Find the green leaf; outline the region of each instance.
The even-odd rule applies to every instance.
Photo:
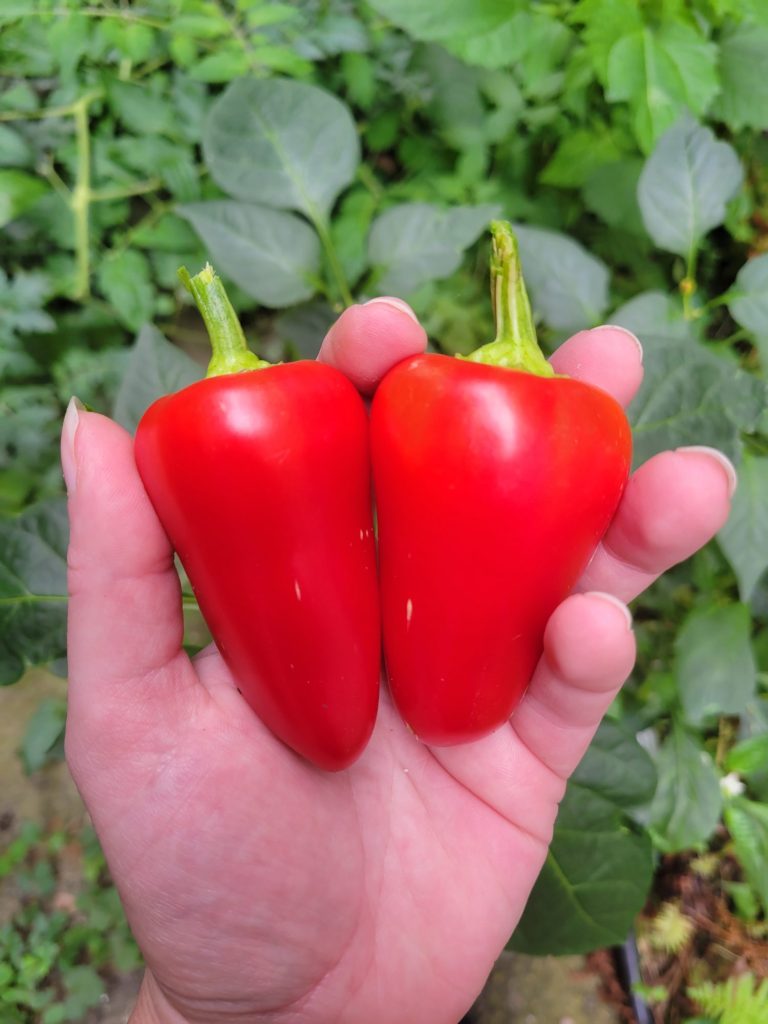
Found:
[[[0,123],[0,165],[7,167],[22,167],[31,165],[34,160],[34,152],[23,136],[8,126]]]
[[[718,141],[711,130],[700,126],[687,117],[668,130],[643,168],[638,188],[638,199],[646,229],[656,244],[662,248],[686,257],[696,249],[705,235],[725,220],[727,203],[741,187],[743,172],[736,152],[729,144]]]
[[[153,402],[164,395],[173,393],[204,377],[204,369],[178,348],[170,343],[154,326],[147,324],[142,328],[131,349],[126,371],[116,396],[113,417],[129,431],[134,432],[143,413]]]
[[[43,665],[64,655],[66,651],[66,553],[68,534],[66,504],[63,499],[52,499],[32,507],[16,518],[0,520],[0,686],[18,681],[28,666]]]
[[[589,253],[577,242],[562,233],[521,225],[515,225],[520,251],[523,272],[531,297],[534,310],[552,328],[573,331],[597,325],[608,304],[609,270],[601,261]]]
[[[727,803],[724,810],[724,820],[733,840],[736,854],[750,883],[758,896],[766,913],[768,913],[768,873],[765,868],[768,863],[768,807],[743,798],[736,798]]]
[[[100,288],[116,311],[120,319],[128,328],[136,330],[153,317],[155,302],[155,291],[151,278],[151,268],[145,255],[137,250],[127,249],[112,257],[106,257],[99,265],[97,276]]]
[[[25,770],[29,775],[53,760],[60,760],[63,756],[63,740],[67,709],[66,701],[63,697],[43,699],[27,724],[21,743],[21,755]]]
[[[172,135],[177,117],[173,104],[166,96],[159,94],[153,89],[144,85],[111,79],[108,92],[111,108],[128,130],[139,136],[167,133]]]
[[[597,215],[607,224],[612,227],[622,228],[635,234],[644,235],[645,231],[637,198],[637,187],[643,164],[641,160],[633,158],[607,163],[591,171],[584,184],[582,195],[584,203],[589,210]]]
[[[574,37],[562,20],[537,11],[521,10],[498,27],[484,34],[469,36],[461,34],[443,43],[452,52],[468,63],[486,68],[502,68],[515,66],[523,90],[527,96],[538,99],[554,96],[561,89],[564,78],[564,67],[568,62],[566,58]]]
[[[756,691],[756,666],[750,640],[751,625],[749,608],[742,604],[733,604],[696,609],[689,614],[679,631],[675,642],[677,679],[686,720],[693,725],[702,725],[712,715],[741,715]]]
[[[760,578],[768,567],[768,479],[768,458],[745,454],[739,470],[739,481],[732,503],[730,517],[718,535],[718,542],[736,573],[741,599],[746,602],[750,601]]]
[[[62,972],[62,979],[66,993],[65,1004],[71,1019],[82,1017],[88,1009],[99,1004],[105,989],[105,984],[95,969],[89,965],[82,964],[74,966],[67,966]]]
[[[676,69],[682,83],[685,102],[689,110],[699,116],[705,115],[719,89],[717,66],[718,48],[700,33],[695,24],[676,20],[663,20],[657,34],[658,45],[666,52]]]
[[[21,215],[38,201],[48,190],[47,184],[40,178],[20,170],[12,169],[0,169],[0,228]]]
[[[389,208],[374,221],[369,238],[369,263],[380,272],[375,282],[375,289],[378,294],[408,295],[428,281],[447,277],[458,268],[465,250],[477,239],[493,218],[500,213],[497,206],[457,207],[446,209],[426,203],[407,203]]]
[[[768,733],[763,733],[743,740],[734,745],[728,753],[725,762],[725,770],[729,773],[736,773],[747,777],[756,772],[764,772],[768,766]]]
[[[232,200],[221,200],[179,206],[176,211],[190,222],[205,243],[218,270],[266,307],[279,308],[292,305],[312,297],[316,289],[315,283],[320,271],[320,243],[313,229],[303,220],[291,213]]]
[[[605,720],[581,764],[572,777],[561,805],[549,854],[510,945],[513,949],[537,955],[585,952],[598,947],[622,942],[647,896],[653,869],[649,837],[630,831],[623,817],[626,808],[648,802],[654,791],[655,775],[651,761],[634,738],[613,722]]]
[[[722,803],[718,774],[710,757],[695,738],[676,722],[660,750],[657,761],[659,783],[650,810],[650,823],[656,847],[664,852],[673,852],[694,847],[709,839],[719,820]]]
[[[317,87],[284,79],[257,80],[241,79],[232,83],[211,108],[204,127],[203,144],[206,161],[214,178],[221,187],[237,199],[301,211],[312,219],[326,219],[337,196],[353,179],[359,160],[359,145],[354,123],[347,107],[332,95]]]
[[[716,48],[689,24],[676,21],[663,22],[657,33],[645,28],[623,36],[613,45],[608,60],[606,98],[612,102],[626,101],[632,110],[634,131],[642,150],[647,153],[652,151],[657,140],[687,109],[701,115],[705,113],[718,88],[716,69]]]
[[[620,151],[611,134],[598,133],[585,129],[576,129],[562,138],[553,156],[545,166],[538,178],[544,184],[562,187],[581,187],[594,171],[612,164],[620,157]]]
[[[410,0],[371,0],[372,8],[417,39],[427,41],[442,41],[453,38],[467,38],[493,32],[505,22],[520,4],[507,0],[454,0],[448,5],[442,0],[419,0],[418,4]]]
[[[764,72],[764,61],[768,46],[768,24],[761,26],[745,22],[725,27],[720,39],[720,63],[721,93],[714,106],[714,114],[721,119],[734,131],[750,128],[760,131],[768,128],[768,78]]]
[[[768,252],[749,260],[741,269],[729,293],[728,307],[734,319],[743,327],[759,336],[768,337]]]
[[[218,83],[229,82],[238,77],[247,73],[249,66],[249,57],[242,48],[235,45],[230,45],[204,57],[192,66],[189,73],[196,80],[211,83]]]
[[[584,25],[583,38],[598,78],[605,87],[608,83],[608,66],[610,53],[615,44],[623,37],[630,35],[642,29],[643,25],[641,10],[635,0],[580,0],[574,16]]]
[[[645,374],[642,386],[629,408],[633,431],[635,465],[639,465],[658,452],[686,445],[708,445],[722,449],[735,463],[741,459],[740,431],[753,429],[765,403],[765,383],[741,369],[737,361],[720,357],[698,341],[690,322],[684,320],[678,304],[662,293],[651,292],[640,295],[614,312],[611,321],[632,330],[642,341],[645,353]]]
[[[330,327],[337,317],[334,311],[326,302],[314,301],[290,309],[276,318],[275,325],[279,336],[293,351],[300,358],[313,360],[317,357],[321,344]]]

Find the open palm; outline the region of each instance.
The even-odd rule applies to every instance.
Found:
[[[578,763],[614,694],[632,668],[635,647],[624,602],[633,598],[662,571],[703,545],[726,520],[731,482],[727,464],[707,449],[686,449],[657,456],[634,474],[615,520],[577,590],[553,615],[546,634],[545,652],[526,696],[509,724],[482,741],[454,748],[428,749],[405,730],[384,693],[373,739],[358,763],[338,775],[318,772],[277,741],[247,706],[213,646],[190,661],[183,651],[180,594],[171,549],[137,477],[129,435],[107,419],[72,409],[65,425],[62,456],[70,494],[70,707],[67,734],[68,763],[88,805],[148,969],[133,1021],[245,1021],[455,1024],[473,1000],[520,915],[545,856],[565,781]],[[325,341],[321,355],[369,392],[392,363],[424,348],[425,334],[400,304],[380,301],[345,311]],[[602,328],[572,337],[555,355],[558,370],[602,386],[626,405],[640,384],[642,359],[631,336],[617,328]]]

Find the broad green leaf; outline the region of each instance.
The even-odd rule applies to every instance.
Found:
[[[751,598],[758,582],[768,566],[768,458],[753,456],[746,453],[739,469],[739,483],[732,502],[730,517],[718,535],[718,542],[735,572],[738,580],[741,599],[747,603]]]
[[[298,358],[313,359],[317,357],[322,342],[328,330],[336,318],[334,311],[326,302],[314,301],[293,308],[279,315],[276,319],[275,324],[278,335],[290,348]]]
[[[641,160],[634,158],[628,158],[606,163],[590,171],[582,189],[582,198],[587,208],[598,216],[607,224],[643,236],[645,231],[637,198],[637,187],[643,164]]]
[[[764,772],[768,767],[768,732],[742,740],[733,746],[728,753],[725,762],[725,771],[749,777],[753,772]]]
[[[481,90],[483,71],[469,67],[438,45],[424,46],[414,62],[415,68],[428,76],[431,89],[431,99],[429,111],[450,145],[459,149],[483,143],[488,139],[488,112]]]
[[[562,187],[578,187],[583,185],[593,173],[600,169],[613,165],[620,155],[620,151],[614,139],[610,134],[598,133],[585,129],[577,129],[562,138],[553,156],[545,166],[539,176],[541,183]]]
[[[719,89],[717,70],[717,47],[703,36],[693,23],[684,22],[676,20],[663,20],[658,31],[657,38],[659,45],[668,55],[675,67],[683,84],[684,96],[688,109],[696,115],[702,116],[706,113]]]
[[[630,35],[623,36],[611,49],[608,62],[606,98],[611,102],[626,101],[632,110],[634,131],[643,153],[651,152],[657,139],[678,119],[685,105],[684,89],[675,65],[649,29],[645,28]]]
[[[120,319],[129,329],[136,330],[153,317],[155,303],[155,289],[152,282],[150,265],[145,255],[137,250],[127,249],[114,256],[104,258],[99,265],[97,276],[101,290],[117,312]]]
[[[243,48],[234,44],[222,48],[213,53],[207,55],[193,65],[189,70],[191,77],[198,81],[210,83],[220,83],[229,82],[238,77],[247,73],[249,69],[249,58]]]
[[[133,433],[143,413],[158,398],[175,392],[203,377],[204,369],[178,348],[167,341],[154,326],[147,324],[141,330],[131,350],[126,370],[115,400],[113,415],[116,421]]]
[[[304,220],[289,212],[232,200],[215,200],[178,206],[176,211],[191,223],[210,251],[211,259],[218,271],[228,277],[263,305],[273,308],[282,308],[309,299],[316,291],[315,281],[320,271],[320,243],[314,231]]]
[[[62,698],[49,698],[42,701],[28,722],[22,739],[20,751],[25,770],[28,774],[36,771],[51,761],[63,758],[63,740],[67,709],[66,700]]]
[[[44,180],[24,171],[15,169],[0,169],[0,228],[21,215],[38,201],[48,190],[48,186]]]
[[[672,730],[662,746],[657,759],[658,785],[650,810],[650,823],[656,847],[665,853],[692,848],[708,840],[719,821],[722,801],[718,775],[712,760],[696,739],[680,723],[674,723]]]
[[[64,656],[66,651],[66,609],[67,605],[66,554],[68,531],[66,504],[63,499],[53,499],[29,508],[17,518],[0,519],[0,686],[15,683],[29,666],[42,665]]]
[[[717,91],[716,50],[691,24],[670,20],[662,23],[657,32],[647,27],[622,36],[612,47],[607,64],[607,99],[612,102],[626,101],[632,110],[634,131],[642,150],[647,153],[652,152],[655,142],[687,109],[700,116],[705,113]]]
[[[359,146],[355,126],[348,108],[331,94],[314,86],[285,79],[240,79],[233,82],[213,105],[206,119],[203,136],[203,147],[207,164],[217,184],[237,199],[301,211],[314,220],[327,218],[336,197],[353,179],[359,160]]]
[[[717,355],[698,340],[692,322],[683,320],[679,302],[661,293],[651,292],[639,295],[612,314],[612,321],[633,331],[643,342],[645,353],[645,375],[640,391],[629,408],[634,430],[635,461],[638,465],[657,452],[684,445],[706,444],[723,449],[737,463],[741,456],[740,432],[754,429],[765,403],[765,383],[741,369],[736,359]]]
[[[34,161],[34,154],[32,148],[22,135],[10,127],[0,123],[0,166],[11,167],[23,167],[31,165]]]
[[[728,307],[733,317],[739,324],[759,336],[768,337],[768,252],[749,260],[741,269],[729,293]]]
[[[643,25],[641,9],[635,0],[581,0],[576,10],[575,15],[579,22],[584,24],[583,37],[598,78],[605,87],[608,83],[608,65],[610,52],[619,40],[642,29]]]
[[[464,252],[480,235],[500,210],[496,206],[456,207],[447,210],[427,203],[409,203],[391,207],[374,221],[369,238],[369,263],[380,272],[374,284],[378,294],[409,295],[427,281],[446,277],[459,267]]]
[[[632,832],[622,816],[627,808],[647,802],[653,795],[655,776],[652,763],[635,739],[613,722],[604,721],[581,764],[570,781],[560,810],[548,856],[511,943],[513,949],[539,955],[585,952],[598,947],[622,942],[647,896],[653,869],[649,837]]]
[[[735,603],[694,610],[685,620],[676,637],[676,672],[685,718],[691,725],[702,725],[712,715],[741,715],[750,699],[754,697],[756,688],[756,667],[750,640],[751,625],[749,609],[743,604]]]
[[[164,133],[172,133],[177,115],[173,104],[168,97],[144,85],[110,79],[108,94],[111,108],[129,130],[139,136]]]
[[[449,5],[442,0],[419,0],[418,4],[410,0],[371,0],[372,8],[417,39],[427,41],[443,41],[453,38],[468,38],[492,32],[500,27],[520,5],[512,0],[453,0]]]
[[[572,331],[597,325],[608,304],[609,270],[601,261],[589,253],[577,242],[565,235],[554,231],[515,224],[519,244],[522,267],[534,310],[552,328]]]
[[[565,74],[566,57],[574,36],[561,19],[537,11],[520,10],[499,26],[487,33],[469,36],[462,34],[443,42],[444,46],[467,63],[486,68],[505,68],[514,66],[523,91],[528,96],[538,99],[554,95],[562,86]]]
[[[720,39],[720,66],[721,92],[714,106],[714,114],[720,118],[735,132],[748,127],[760,131],[768,128],[768,76],[764,73],[765,56],[768,51],[768,23],[761,26],[745,22],[725,27]]]
[[[726,204],[737,192],[742,182],[743,172],[736,152],[729,144],[718,141],[710,129],[699,126],[686,116],[667,131],[647,161],[641,174],[638,189],[638,199],[646,229],[655,243],[666,250],[688,257],[711,229],[723,223],[726,215]]]
[[[726,804],[724,812],[724,820],[733,840],[736,854],[750,883],[759,897],[764,909],[768,914],[768,872],[765,867],[768,863],[768,807],[743,798],[736,798]]]

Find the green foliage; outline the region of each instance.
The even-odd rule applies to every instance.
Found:
[[[768,1014],[768,980],[760,981],[748,973],[717,984],[708,982],[688,988],[687,995],[695,1001],[714,1024],[762,1024]]]
[[[109,880],[103,855],[91,829],[86,829],[78,838],[59,831],[43,837],[38,825],[27,824],[0,855],[0,881],[17,907],[8,921],[0,927],[0,1000],[3,1021],[9,1024],[54,1024],[83,1020],[90,1010],[101,1003],[111,971],[129,971],[139,966],[141,960],[125,919],[118,896]],[[75,858],[79,859],[82,882],[78,892],[61,889],[62,869]]]
[[[587,754],[570,781],[561,807],[547,859],[511,943],[511,948],[536,954],[578,952],[622,942],[638,907],[642,902],[653,872],[650,837],[630,827],[625,814],[652,797],[656,776],[650,759],[633,737],[607,719],[601,726]]]
[[[152,0],[120,5],[38,1],[0,4],[0,224],[0,683],[14,682],[30,664],[62,665],[64,642],[66,532],[57,446],[60,417],[72,392],[132,430],[149,402],[200,377],[206,358],[176,268],[212,260],[224,276],[250,336],[271,359],[313,357],[334,315],[346,304],[390,291],[412,301],[438,351],[464,354],[491,338],[483,229],[492,216],[513,219],[544,346],[606,320],[638,333],[645,350],[645,382],[630,408],[637,466],[662,449],[705,444],[723,449],[740,468],[733,515],[716,543],[658,583],[637,602],[638,668],[579,772],[568,788],[549,859],[515,942],[540,952],[576,950],[619,939],[644,899],[650,875],[650,843],[663,852],[705,846],[723,819],[745,874],[730,889],[735,905],[763,907],[768,716],[768,419],[764,370],[768,356],[768,82],[763,69],[768,20],[763,0],[679,0],[639,4],[631,0],[375,0],[364,6],[347,0],[241,1]],[[58,750],[62,705],[44,705],[21,744],[30,770]],[[642,732],[659,777],[655,797],[651,764],[625,732]],[[94,979],[84,972],[70,981],[86,1002]]]

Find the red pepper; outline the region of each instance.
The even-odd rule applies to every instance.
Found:
[[[406,723],[425,742],[442,746],[478,739],[506,722],[523,695],[542,650],[543,631],[550,615],[573,587],[611,521],[626,483],[631,461],[631,431],[623,411],[612,397],[596,387],[555,374],[538,349],[529,303],[519,268],[516,241],[508,224],[493,223],[492,283],[498,331],[496,340],[465,359],[426,354],[403,361],[387,374],[374,396],[371,417],[372,454],[379,529],[379,564],[385,658],[393,700]]]
[[[206,321],[214,351],[207,378],[153,404],[139,424],[134,445],[137,465],[150,499],[187,573],[216,644],[245,699],[274,734],[321,769],[339,770],[354,762],[368,741],[377,711],[380,662],[379,616],[371,500],[368,420],[361,397],[342,373],[322,363],[306,361],[270,366],[248,351],[240,325],[218,278],[208,266],[194,279],[181,272]]]

